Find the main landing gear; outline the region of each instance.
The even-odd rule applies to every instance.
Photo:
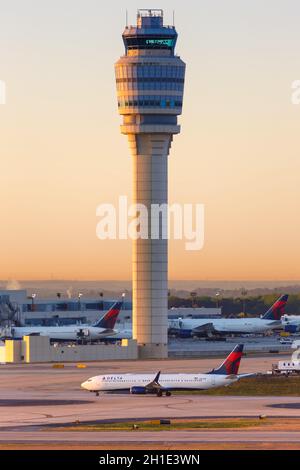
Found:
[[[157,393],[157,397],[161,397],[163,396],[163,392],[162,390],[158,390]],[[169,397],[171,396],[171,392],[170,391],[166,391],[165,394],[165,396]]]

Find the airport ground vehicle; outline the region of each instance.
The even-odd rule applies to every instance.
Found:
[[[290,341],[289,344],[295,350],[290,358],[292,359],[279,361],[278,364],[272,364],[272,370],[268,372],[274,375],[300,375],[300,340],[295,340],[293,341],[289,338],[281,338]]]
[[[300,375],[300,361],[287,360],[285,361],[279,361],[278,364],[272,364],[272,375]]]
[[[287,337],[281,337],[279,340],[280,344],[292,345],[293,341],[291,338]]]

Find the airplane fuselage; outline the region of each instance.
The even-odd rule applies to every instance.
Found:
[[[300,315],[284,315],[281,319],[283,326],[289,324],[296,325],[300,325]]]
[[[45,327],[40,326],[34,327],[16,327],[12,328],[12,337],[17,339],[22,338],[27,335],[31,335],[36,334],[36,335],[45,336],[49,337],[51,341],[76,341],[81,339],[85,339],[90,341],[94,341],[98,339],[104,338],[107,336],[113,336],[114,331],[101,328],[84,325],[78,326],[67,326]]]
[[[205,374],[161,374],[159,380],[160,386],[165,390],[204,390],[212,388],[231,384],[238,380],[238,376],[231,375]],[[82,384],[82,388],[92,392],[103,392],[124,391],[132,389],[134,387],[146,387],[153,379],[153,374],[125,374],[121,375],[113,374],[111,375],[101,375],[90,378]]]
[[[204,325],[211,324],[213,329],[218,333],[223,334],[238,334],[259,333],[263,333],[267,331],[272,329],[281,327],[281,322],[272,320],[265,320],[258,318],[245,319],[183,319],[178,322],[179,327],[179,331],[188,333],[189,332],[193,333],[193,332],[197,333],[197,328],[201,329]]]

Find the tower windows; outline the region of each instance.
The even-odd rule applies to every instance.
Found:
[[[127,50],[136,49],[165,49],[173,51],[176,43],[177,36],[173,35],[170,37],[152,37],[154,36],[148,37],[129,37],[123,36],[124,42]]]
[[[146,95],[138,97],[129,97],[119,98],[118,107],[126,107],[130,108],[135,107],[145,107],[174,108],[178,108],[182,107],[182,97],[177,97],[153,96]]]
[[[177,78],[169,77],[171,78],[155,77],[148,77],[140,78],[134,77],[132,78],[116,78],[118,92],[119,91],[134,90],[162,90],[183,91],[184,79],[182,78]]]

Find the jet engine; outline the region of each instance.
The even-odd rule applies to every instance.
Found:
[[[148,392],[146,388],[147,387],[139,386],[133,386],[132,388],[131,386],[130,393],[133,394],[147,394]]]

